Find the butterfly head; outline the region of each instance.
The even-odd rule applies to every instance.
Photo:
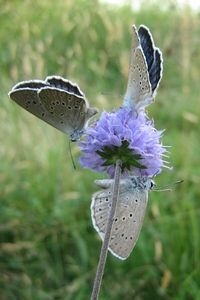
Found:
[[[147,176],[131,176],[130,179],[133,186],[134,184],[134,187],[140,190],[148,190],[146,191],[153,189],[155,185],[155,182],[153,181],[151,177]]]
[[[83,134],[84,132],[84,130],[79,130],[77,129],[73,131],[74,132],[70,134],[70,138],[71,142],[77,142]]]

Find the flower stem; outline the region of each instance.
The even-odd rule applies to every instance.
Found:
[[[112,197],[111,208],[109,216],[106,230],[104,239],[103,241],[99,259],[98,265],[94,282],[93,287],[92,295],[91,296],[91,300],[97,300],[98,298],[99,293],[103,275],[107,256],[109,243],[111,234],[112,226],[116,208],[118,197],[119,191],[119,187],[121,172],[121,167],[122,163],[121,160],[117,160],[116,163],[115,173],[114,180]]]

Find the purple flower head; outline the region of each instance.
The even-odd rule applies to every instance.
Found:
[[[82,151],[80,162],[82,166],[98,172],[107,172],[110,177],[114,177],[115,163],[118,158],[122,161],[122,175],[126,176],[129,174],[145,176],[152,176],[161,172],[164,162],[162,158],[166,150],[162,145],[160,141],[162,135],[162,131],[158,131],[154,128],[152,120],[150,121],[144,111],[137,112],[130,108],[123,107],[114,112],[103,112],[100,117],[100,118],[92,127],[88,127],[86,131],[85,139],[80,142],[80,148]]]

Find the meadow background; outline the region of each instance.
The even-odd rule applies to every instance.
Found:
[[[179,8],[171,1],[160,2],[149,1],[137,12],[128,5],[117,7],[101,4],[96,0],[58,1],[6,1],[0,0],[0,135],[0,300],[54,300],[89,299],[98,259],[101,243],[91,224],[90,213],[91,194],[98,189],[92,181],[105,176],[81,168],[78,163],[79,151],[76,145],[72,144],[72,150],[78,169],[74,170],[69,156],[68,139],[60,132],[31,115],[10,101],[7,94],[13,85],[19,81],[37,78],[42,80],[48,75],[57,74],[77,82],[85,93],[91,104],[102,110],[109,110],[119,107],[126,89],[131,41],[131,24],[144,24],[149,27],[164,56],[164,75],[154,104],[149,107],[149,116],[153,118],[158,129],[166,129],[162,144],[171,145],[170,161],[174,168],[172,172],[165,170],[156,179],[157,185],[161,187],[180,179],[185,181],[181,184],[176,186],[172,192],[151,192],[145,220],[139,240],[130,258],[121,262],[109,254],[106,266],[100,298],[104,300],[155,299],[200,299],[200,116],[200,14],[187,7]]]

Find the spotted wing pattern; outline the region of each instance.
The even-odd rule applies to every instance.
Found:
[[[140,178],[134,177],[126,180],[121,180],[120,185],[119,196],[113,222],[109,247],[110,252],[117,257],[123,260],[129,256],[133,249],[137,241],[142,226],[148,199],[148,191],[150,188],[150,178],[145,179],[144,184],[140,185]],[[92,222],[94,227],[100,236],[102,240],[104,239],[106,228],[111,206],[112,194],[112,180],[97,181],[97,183],[104,189],[95,193],[92,198],[91,209]]]
[[[22,107],[34,115],[61,131],[69,135],[72,141],[78,140],[83,133],[88,120],[92,116],[97,113],[97,109],[93,108],[90,108],[88,102],[83,93],[78,86],[70,81],[58,76],[50,76],[45,79],[45,81],[35,80],[21,82],[14,86],[9,93],[10,98]]]
[[[124,99],[124,106],[133,107],[136,111],[150,104],[154,101],[154,98],[162,76],[163,64],[162,54],[160,50],[155,46],[152,36],[149,30],[145,25],[141,25],[138,30],[133,25],[133,40],[131,52],[131,56],[127,88],[126,93]]]
[[[140,107],[144,107],[149,104],[153,101],[152,94],[151,84],[150,84],[148,68],[144,53],[140,44],[140,42],[136,27],[133,25],[133,43],[131,51],[131,55],[129,71],[128,82],[126,93],[124,99],[124,105],[126,106],[135,108],[137,111]]]

